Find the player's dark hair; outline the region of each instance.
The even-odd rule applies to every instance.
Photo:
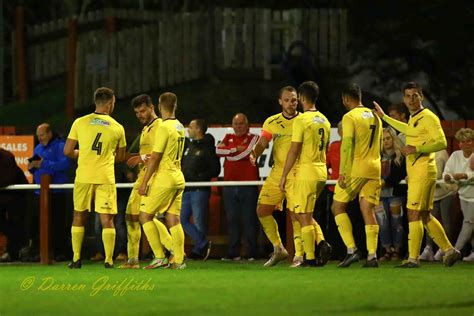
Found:
[[[356,101],[360,102],[362,99],[362,95],[360,86],[355,83],[350,83],[343,88],[342,93],[343,96],[347,96],[351,98]]]
[[[200,119],[195,119],[196,124],[198,127],[202,132],[204,135],[207,131],[208,127],[206,120],[204,119],[198,118]]]
[[[141,94],[132,99],[132,100],[131,104],[134,109],[144,104],[147,106],[151,106],[152,104],[152,100],[150,96],[146,94]]]
[[[306,81],[301,84],[298,88],[298,94],[303,97],[304,97],[304,99],[314,104],[315,104],[319,96],[319,87],[317,83],[313,81]]]
[[[423,92],[421,86],[415,82],[407,82],[402,85],[402,91],[404,95],[405,93],[405,91],[409,89],[416,89],[419,94],[420,92],[420,95],[423,95]]]
[[[177,105],[177,96],[173,93],[169,92],[165,92],[159,96],[159,104],[166,110],[170,112],[174,111],[176,109]]]
[[[292,86],[288,86],[290,85],[282,87],[279,91],[278,98],[281,98],[283,93],[283,92],[287,91],[291,92],[295,92],[295,93],[297,92],[295,88]]]
[[[112,89],[105,87],[99,87],[101,88],[97,88],[94,93],[94,103],[97,104],[101,104],[106,103],[112,100],[114,96],[114,92]]]

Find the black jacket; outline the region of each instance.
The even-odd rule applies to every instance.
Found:
[[[394,153],[391,157],[390,170],[388,176],[382,177],[385,182],[385,187],[394,187],[393,196],[397,196],[399,197],[407,195],[407,186],[399,184],[400,181],[405,179],[406,175],[407,177],[405,162],[405,158],[403,155],[399,166],[395,162],[396,157]]]
[[[204,138],[199,140],[190,140],[186,137],[184,152],[182,160],[182,171],[187,182],[196,182],[209,181],[214,177],[218,176],[221,168],[219,159],[216,154],[215,143],[214,137],[207,133]],[[190,187],[185,190],[208,189],[211,187]]]

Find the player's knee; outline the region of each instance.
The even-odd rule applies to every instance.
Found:
[[[153,216],[151,214],[143,213],[145,212],[140,212],[139,216],[138,217],[140,224],[142,224],[142,225],[148,222],[153,220]]]
[[[274,210],[274,206],[267,205],[263,204],[259,204],[257,208],[257,216],[259,217],[263,217],[267,216],[272,215],[272,214]]]
[[[331,208],[331,210],[334,216],[338,215],[344,212],[344,210],[340,204],[335,201],[332,205]]]
[[[170,228],[176,225],[180,224],[180,217],[174,214],[167,212],[166,215],[166,221],[169,228],[170,226]]]

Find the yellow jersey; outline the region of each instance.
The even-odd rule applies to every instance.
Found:
[[[352,138],[352,144],[351,157],[343,157],[343,148],[341,148],[341,157],[340,174],[350,175],[352,177],[375,179],[380,179],[381,175],[381,161],[380,157],[382,136],[382,127],[381,120],[369,109],[365,107],[355,107],[343,116],[342,123],[343,142],[342,146],[344,146],[344,138]],[[348,165],[344,165],[346,161]]]
[[[282,112],[269,117],[265,121],[262,127],[262,131],[261,136],[267,139],[268,143],[273,139],[272,158],[273,158],[272,175],[275,176],[280,177],[283,171],[287,154],[291,145],[293,124],[299,113],[297,113],[295,117],[289,118],[285,117]],[[294,174],[291,170],[288,176],[290,177]]]
[[[76,172],[75,182],[98,184],[115,184],[115,179],[114,173],[115,153],[116,149],[126,147],[126,143],[125,134],[123,126],[110,116],[105,114],[92,113],[81,117],[75,120],[67,138],[78,141],[79,149],[78,166]]]
[[[416,147],[417,153],[406,156],[406,165],[408,177],[417,177],[433,179],[437,179],[437,170],[435,156],[435,152],[446,148],[446,138],[439,119],[431,110],[424,108],[419,111],[411,115],[407,124],[395,120],[385,115],[384,120],[389,124],[406,135],[406,145],[410,145]]]
[[[155,173],[155,181],[160,181],[158,186],[169,187],[180,187],[184,188],[184,177],[181,170],[181,160],[184,148],[185,136],[184,126],[175,118],[170,118],[162,121],[157,128],[155,132],[155,141],[152,152],[163,153],[158,169]]]
[[[330,124],[326,117],[319,111],[307,111],[297,117],[293,125],[292,142],[302,143],[301,153],[296,164],[296,178],[301,179],[316,179],[319,181],[326,181],[327,177],[326,160],[326,154],[330,136]]]
[[[161,122],[162,122],[161,118],[155,118],[154,120],[147,125],[143,127],[140,137],[140,141],[139,154],[142,155],[148,155],[152,153],[154,144],[155,142],[156,130]]]

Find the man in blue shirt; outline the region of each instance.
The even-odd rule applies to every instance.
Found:
[[[42,175],[46,174],[51,175],[52,180],[51,183],[60,184],[68,182],[68,170],[71,165],[71,161],[63,154],[65,140],[55,133],[54,133],[49,124],[43,123],[37,127],[36,134],[39,142],[34,151],[34,155],[29,160],[28,168],[33,175],[34,183],[40,184]],[[67,228],[70,227],[71,217],[70,211],[65,201],[71,201],[66,196],[71,193],[66,190],[52,190],[53,195],[51,200],[52,216],[53,238],[54,256],[55,260],[67,260],[69,255],[69,248],[70,243],[68,238],[70,234]],[[39,223],[38,225],[39,212],[35,212],[32,216],[30,228],[33,233],[31,237],[33,242],[33,248],[37,247]],[[35,194],[39,195],[39,189]]]
[[[33,174],[34,182],[38,184],[40,183],[41,175],[48,174],[52,176],[52,183],[66,183],[68,179],[67,176],[67,171],[70,167],[71,163],[69,159],[64,155],[63,150],[65,142],[62,138],[54,134],[49,124],[43,123],[37,127],[36,133],[39,143],[34,150],[34,154],[28,166],[31,173]]]

